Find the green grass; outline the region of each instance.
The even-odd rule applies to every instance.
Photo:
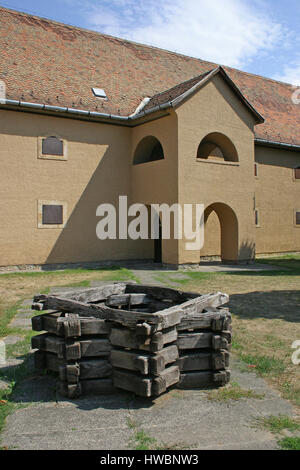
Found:
[[[284,430],[288,430],[292,432],[294,431],[298,431],[300,429],[300,425],[289,417],[289,416],[284,415],[280,415],[276,416],[270,415],[271,416],[259,418],[256,420],[258,425],[267,429],[273,433],[280,433]]]
[[[282,449],[289,450],[300,450],[300,437],[287,437],[279,441],[278,442],[278,443]]]
[[[66,275],[79,274],[90,273],[94,271],[104,272],[106,271],[110,274],[111,271],[115,271],[120,273],[124,272],[128,275],[131,274],[130,278],[131,277],[135,277],[127,268],[121,267],[112,265],[114,266],[100,267],[83,268],[77,267],[79,268],[57,270],[41,271],[34,271],[18,272],[6,273],[0,274],[0,278],[7,279],[40,277],[46,276],[49,277],[59,277],[62,275]]]
[[[225,387],[214,390],[207,392],[207,399],[214,401],[227,401],[232,400],[237,401],[243,398],[263,399],[265,395],[256,393],[252,390],[246,390],[241,388],[236,382],[232,382],[232,383]]]
[[[272,374],[273,375],[277,375],[285,371],[285,366],[283,362],[279,359],[272,357],[255,355],[251,354],[245,354],[241,353],[239,356],[242,361],[249,366],[254,366],[255,371],[259,373],[260,375],[264,376]],[[249,368],[246,369],[249,371]],[[236,350],[236,344],[235,347]]]
[[[7,336],[9,330],[10,334],[18,333],[21,331],[18,329],[11,329],[13,328],[8,329],[7,326],[17,313],[20,308],[22,301],[21,299],[20,301],[13,305],[5,309],[0,316],[0,338],[3,337]]]
[[[282,274],[285,275],[289,275],[293,274],[296,275],[300,275],[300,254],[289,254],[285,255],[272,257],[262,258],[255,259],[258,264],[265,264],[280,268],[286,268],[281,271],[277,270]],[[277,271],[272,272],[277,274]]]
[[[134,450],[148,450],[153,449],[154,444],[156,444],[156,440],[153,438],[147,435],[144,430],[139,430],[135,432],[134,437],[134,442],[135,440],[134,446]]]

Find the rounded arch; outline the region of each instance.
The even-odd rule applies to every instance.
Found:
[[[228,137],[221,133],[217,132],[213,132],[204,137],[200,143],[198,147],[197,154],[197,158],[206,159],[218,160],[231,161],[238,162],[239,160],[237,151],[232,141]]]
[[[134,153],[133,165],[164,159],[164,153],[162,145],[156,137],[152,136],[147,136],[142,139],[138,144]]]
[[[211,213],[215,212],[219,220],[220,226],[220,238],[221,258],[222,262],[234,262],[238,260],[239,253],[238,236],[238,220],[236,215],[232,208],[224,203],[218,202],[210,205],[205,209],[204,214],[204,224],[206,225],[207,220]]]

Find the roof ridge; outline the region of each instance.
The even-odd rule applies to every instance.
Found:
[[[65,23],[49,18],[37,15],[38,14],[29,13],[5,7],[0,4],[0,10],[5,11],[9,13],[13,13],[26,16],[30,16],[34,18],[46,21],[62,26],[69,28],[72,28],[79,31],[83,31],[93,35],[100,36],[117,40],[121,42],[126,42],[141,47],[145,47],[151,49],[165,52],[169,54],[186,58],[212,66],[214,65],[223,67],[223,68],[232,70],[248,76],[257,77],[265,80],[284,85],[290,86],[294,86],[293,84],[277,80],[257,74],[240,70],[240,69],[210,61],[205,60],[197,57],[173,51],[149,44],[141,43],[131,40],[111,35],[94,30],[70,24]]]
[[[193,81],[199,79],[199,82],[214,69],[212,69],[210,70],[201,74],[194,76],[189,79],[185,80],[182,82],[180,82],[172,87],[171,87],[160,92],[154,94],[151,98],[152,99],[159,96],[160,95],[170,92],[178,87]],[[191,87],[194,86],[193,84]]]

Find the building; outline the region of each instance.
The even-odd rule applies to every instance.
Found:
[[[1,8],[1,46],[0,77],[6,88],[6,101],[0,104],[0,156],[1,160],[0,187],[0,266],[149,259],[157,258],[168,264],[199,263],[201,256],[220,256],[224,262],[250,261],[258,253],[279,253],[300,251],[300,105],[292,97],[296,90],[290,85],[182,55],[116,38],[10,10]],[[126,195],[129,203],[205,204],[205,244],[202,250],[186,251],[185,240],[99,240],[96,235],[97,216],[96,209],[102,203],[118,204],[119,195]]]

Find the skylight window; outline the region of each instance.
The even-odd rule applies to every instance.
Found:
[[[99,88],[92,88],[92,90],[95,96],[100,98],[107,99],[107,96],[104,90]]]

